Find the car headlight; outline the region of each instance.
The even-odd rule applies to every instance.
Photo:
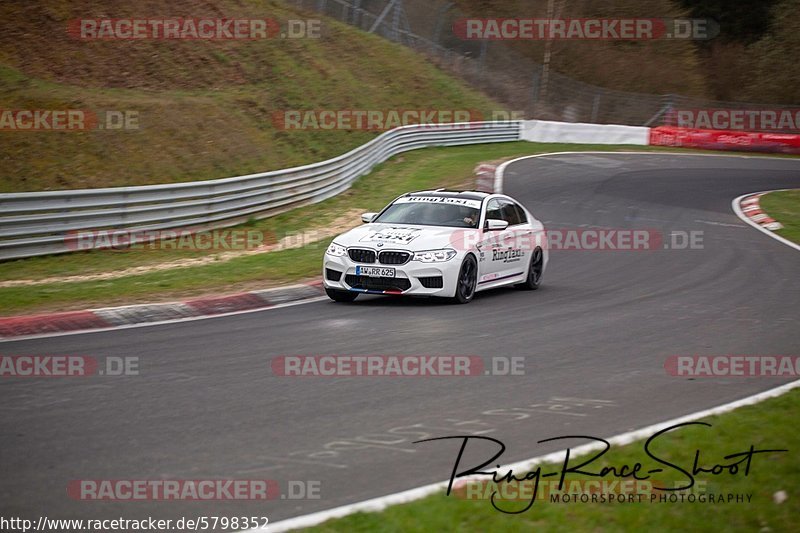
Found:
[[[347,252],[345,247],[335,243],[336,242],[332,242],[326,250],[326,254],[332,256],[337,257],[341,257],[345,256]]]
[[[425,263],[443,262],[448,261],[457,255],[456,251],[452,249],[440,249],[436,250],[431,250],[415,252],[414,255],[413,260],[419,261]]]

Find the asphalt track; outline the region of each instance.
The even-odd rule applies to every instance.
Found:
[[[671,354],[799,354],[800,254],[746,225],[731,212],[730,200],[747,192],[800,187],[800,159],[652,154],[593,154],[540,156],[508,166],[503,190],[523,202],[549,229],[608,228],[652,229],[665,233],[703,231],[703,249],[637,251],[554,251],[540,291],[500,290],[479,294],[469,306],[452,306],[437,301],[365,297],[350,305],[320,302],[208,320],[0,343],[2,355],[55,354],[140,357],[139,376],[44,379],[7,379],[0,381],[0,512],[4,516],[66,518],[267,516],[274,521],[391,493],[448,478],[458,448],[455,442],[411,444],[421,438],[481,432],[504,441],[507,447],[503,464],[566,447],[571,441],[537,444],[537,440],[568,434],[608,436],[741,398],[789,381],[771,378],[684,379],[667,375],[663,363]],[[297,354],[458,354],[525,357],[525,375],[451,378],[296,378],[273,376],[269,363],[272,357]],[[262,502],[88,502],[69,499],[65,487],[73,479],[209,479],[278,479],[284,491],[288,480],[319,481],[321,498]],[[476,447],[464,457],[464,465],[489,450]]]

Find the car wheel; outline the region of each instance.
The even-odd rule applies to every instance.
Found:
[[[355,292],[343,290],[331,289],[326,288],[325,291],[329,298],[336,302],[353,302],[357,298],[359,294]]]
[[[477,262],[474,256],[470,254],[466,256],[462,264],[459,272],[455,295],[453,299],[453,303],[464,304],[469,302],[473,299],[477,285]]]
[[[516,287],[526,290],[535,290],[539,288],[544,266],[544,258],[542,248],[536,247],[532,255],[527,277],[524,282],[516,285]]]

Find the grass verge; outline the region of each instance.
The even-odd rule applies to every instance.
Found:
[[[789,449],[788,453],[759,454],[754,456],[748,475],[726,473],[719,475],[697,474],[696,499],[705,494],[706,502],[688,502],[686,492],[683,502],[661,502],[651,500],[647,493],[640,504],[637,497],[632,503],[551,502],[549,497],[538,499],[526,512],[514,515],[497,512],[488,499],[468,499],[464,496],[435,495],[413,503],[392,507],[381,513],[361,513],[325,523],[310,530],[323,532],[494,531],[681,531],[755,531],[772,532],[795,531],[797,518],[800,514],[800,462],[796,451],[800,448],[800,433],[792,430],[800,402],[800,391],[795,389],[782,396],[726,414],[705,419],[713,427],[697,426],[684,427],[659,437],[650,449],[662,459],[691,471],[696,450],[700,450],[700,465],[729,464],[736,461],[723,459],[726,455],[747,451],[751,444],[757,449]],[[660,466],[645,454],[642,441],[621,447],[614,447],[602,458],[586,468],[596,473],[604,466],[643,464],[643,471]],[[710,495],[731,494],[751,495],[750,503],[707,503]],[[523,509],[528,501],[505,501],[497,504],[507,510]],[[670,476],[657,474],[659,481],[677,481],[681,487],[687,478],[682,475]],[[777,491],[785,491],[789,498],[778,504],[774,498]],[[560,472],[560,465],[544,465],[541,472]],[[448,477],[451,465],[442,465],[442,478]],[[454,461],[460,443],[452,441]],[[579,464],[573,456],[570,465]]]
[[[760,204],[764,212],[768,213],[771,217],[780,222],[785,227],[775,233],[800,245],[800,190],[790,190],[788,191],[779,191],[768,193],[760,198]]]

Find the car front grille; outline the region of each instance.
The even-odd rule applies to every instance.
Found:
[[[380,291],[393,290],[404,291],[410,289],[410,280],[404,278],[382,277],[372,277],[353,275],[347,274],[345,278],[346,283],[351,287],[359,289]]]
[[[400,265],[407,263],[411,259],[411,255],[409,252],[397,251],[383,251],[378,254],[378,259],[381,264]]]
[[[327,268],[325,270],[325,274],[327,279],[338,283],[341,278],[342,272]]]
[[[365,249],[352,248],[348,250],[348,254],[351,260],[355,262],[362,263],[375,263],[376,259],[376,255],[374,251]]]
[[[431,289],[443,288],[443,276],[432,276],[430,277],[420,277],[418,278],[423,287]]]

